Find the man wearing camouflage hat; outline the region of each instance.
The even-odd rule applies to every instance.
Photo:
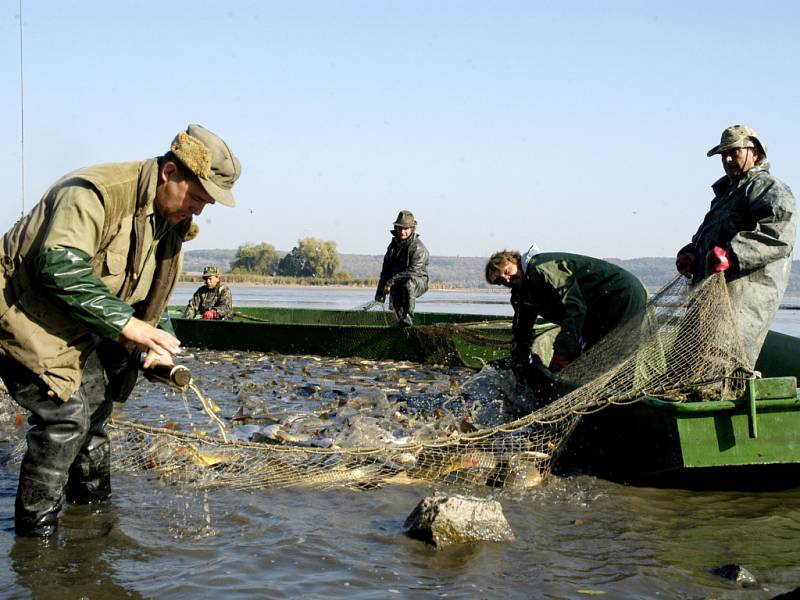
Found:
[[[751,366],[755,365],[760,350],[789,279],[796,228],[795,200],[788,186],[770,174],[766,146],[752,128],[742,125],[734,125],[724,130],[720,143],[707,152],[707,156],[720,155],[725,175],[712,185],[715,195],[709,210],[691,242],[677,253],[676,269],[697,283],[713,273],[724,271],[740,337]]]
[[[416,221],[411,211],[402,210],[393,224],[392,239],[385,254],[374,301],[383,303],[388,293],[401,327],[412,326],[416,299],[428,290],[428,272],[429,252],[416,233]]]
[[[30,411],[26,453],[22,461],[15,507],[15,525],[18,535],[48,536],[56,528],[63,499],[80,503],[102,501],[110,495],[110,447],[106,426],[114,401],[125,401],[137,379],[139,366],[146,368],[158,363],[172,365],[172,356],[180,352],[180,342],[170,333],[157,327],[182,265],[181,243],[197,234],[191,218],[213,203],[235,206],[231,188],[240,175],[240,164],[225,142],[209,130],[194,124],[177,134],[165,155],[140,161],[97,165],[79,169],[59,179],[32,210],[4,235],[0,258],[3,292],[0,296],[0,375],[17,403]]]
[[[233,315],[233,306],[231,290],[220,282],[220,274],[218,268],[213,265],[207,265],[203,271],[204,285],[197,289],[186,307],[184,314],[185,318],[193,319],[198,315],[207,320],[221,320],[229,318]]]

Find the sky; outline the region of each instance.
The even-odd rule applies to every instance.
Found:
[[[89,164],[145,159],[163,154],[177,132],[196,122],[222,136],[242,162],[242,174],[234,189],[237,207],[210,206],[198,219],[200,234],[186,249],[236,248],[242,244],[266,242],[286,252],[305,236],[335,241],[341,253],[384,254],[392,223],[401,209],[414,211],[419,233],[433,256],[487,256],[498,249],[526,249],[534,241],[542,250],[571,252],[606,258],[673,256],[694,234],[711,202],[710,185],[723,174],[719,157],[705,157],[725,127],[739,122],[756,128],[767,147],[773,175],[800,190],[800,171],[792,140],[800,139],[800,3],[792,1],[548,2],[373,0],[266,1],[144,0],[49,2],[22,0],[22,41],[20,45],[20,0],[0,0],[0,175],[4,184],[0,229],[5,232],[62,174]]]

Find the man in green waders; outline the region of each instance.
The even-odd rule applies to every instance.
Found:
[[[519,379],[527,377],[532,361],[531,348],[533,337],[533,327],[538,315],[562,327],[553,344],[553,354],[548,367],[550,371],[559,372],[613,329],[643,312],[647,301],[647,291],[636,277],[622,268],[602,260],[580,255],[560,252],[539,253],[535,246],[523,255],[518,252],[505,250],[493,254],[486,265],[485,276],[488,283],[510,287],[514,317],[512,327],[512,368]]]
[[[210,204],[235,205],[231,189],[240,174],[240,163],[225,142],[207,129],[193,124],[175,137],[166,155],[141,161],[98,165],[76,170],[57,181],[34,208],[4,235],[0,256],[3,292],[0,296],[0,374],[14,400],[30,412],[27,448],[21,466],[15,506],[16,534],[46,536],[55,530],[64,497],[70,502],[85,503],[105,500],[110,494],[110,445],[105,426],[114,401],[125,401],[136,381],[140,365],[146,368],[159,363],[172,365],[172,356],[180,352],[180,341],[157,326],[181,268],[181,244],[197,232],[190,219]]]

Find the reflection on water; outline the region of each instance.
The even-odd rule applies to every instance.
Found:
[[[130,560],[146,562],[151,559],[146,550],[119,529],[116,507],[111,503],[99,510],[91,506],[74,506],[64,514],[58,536],[47,540],[20,538],[13,540],[8,556],[17,587],[29,591],[34,598],[143,598],[141,594],[131,587],[124,584],[125,574],[119,573],[114,565],[117,560],[124,557]]]

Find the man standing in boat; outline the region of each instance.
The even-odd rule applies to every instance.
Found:
[[[739,335],[750,364],[754,366],[789,279],[796,231],[795,201],[789,187],[770,174],[766,147],[752,128],[742,125],[733,125],[724,130],[719,144],[709,150],[707,156],[720,155],[725,175],[712,185],[715,196],[702,223],[689,244],[679,250],[676,260],[676,269],[697,283],[713,273],[724,272]]]
[[[514,314],[512,329],[512,367],[519,378],[527,375],[532,360],[531,349],[535,321],[539,316],[562,327],[553,343],[553,354],[548,367],[552,372],[559,372],[609,332],[633,318],[642,315],[647,301],[647,291],[635,276],[618,266],[596,258],[561,252],[540,253],[534,244],[523,256],[519,252],[505,250],[492,254],[484,270],[487,283],[509,287]]]
[[[193,124],[176,135],[166,155],[141,161],[95,165],[74,171],[56,182],[33,209],[5,234],[0,252],[3,292],[0,296],[0,375],[16,402],[30,411],[26,453],[22,460],[15,506],[15,526],[18,535],[47,536],[55,530],[64,497],[70,502],[85,503],[105,500],[110,494],[110,444],[106,428],[113,401],[124,401],[137,381],[139,366],[172,365],[172,356],[180,352],[180,342],[171,334],[157,326],[181,268],[181,243],[197,234],[191,218],[212,203],[235,206],[231,188],[240,175],[240,163],[223,140],[205,128]]]
[[[233,307],[232,294],[229,288],[221,283],[219,271],[217,267],[213,265],[204,266],[203,275],[204,285],[198,288],[188,303],[184,313],[184,318],[193,319],[198,315],[207,320],[221,320],[230,318],[233,314]]]
[[[400,325],[407,327],[412,325],[416,299],[428,290],[428,272],[429,252],[416,232],[417,223],[411,211],[401,210],[394,224],[391,233],[393,238],[386,251],[374,301],[383,303],[388,292],[391,304],[399,320]]]

